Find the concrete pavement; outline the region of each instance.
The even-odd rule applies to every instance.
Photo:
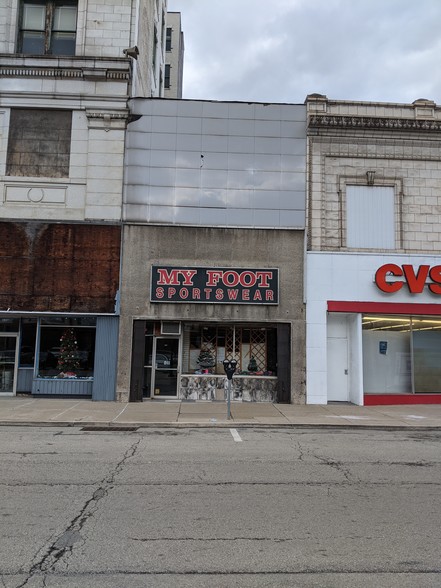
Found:
[[[157,426],[190,427],[275,426],[284,426],[400,428],[441,428],[441,405],[421,405],[362,407],[344,403],[339,403],[324,405],[298,405],[238,402],[231,402],[231,418],[227,421],[227,405],[223,402],[205,402],[148,400],[142,403],[96,402],[89,400],[76,399],[36,398],[23,396],[0,398],[0,425],[81,426],[138,427]]]

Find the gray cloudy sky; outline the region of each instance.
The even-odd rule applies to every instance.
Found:
[[[303,103],[307,94],[315,92],[325,94],[331,99],[372,101],[411,102],[418,98],[427,98],[441,104],[441,0],[168,0],[168,10],[181,12],[185,39],[184,98],[270,102]]]

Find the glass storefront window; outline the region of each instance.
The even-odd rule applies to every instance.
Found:
[[[42,324],[40,330],[40,343],[38,367],[38,377],[63,378],[89,378],[93,376],[95,341],[95,328],[89,327],[77,327],[68,325],[58,326],[49,326]]]
[[[275,328],[257,325],[233,325],[229,326],[196,324],[184,324],[183,351],[183,373],[210,373],[220,375],[225,375],[222,361],[226,358],[233,358],[237,360],[238,366],[236,374],[248,375],[271,376],[277,375],[277,337]]]
[[[0,321],[0,332],[18,332],[19,330],[19,319],[17,318],[1,318]]]
[[[37,324],[37,319],[27,319],[25,318],[21,320],[20,344],[19,367],[33,367],[34,363],[36,342]]]
[[[412,319],[414,380],[414,389],[415,393],[437,393],[441,392],[441,320],[427,317]]]
[[[364,389],[365,393],[441,393],[441,319],[436,317],[421,316],[417,317],[365,315],[362,323],[363,335],[363,361]]]
[[[412,393],[411,368],[411,322],[409,317],[365,316],[363,320],[363,361],[364,389],[365,393]]]

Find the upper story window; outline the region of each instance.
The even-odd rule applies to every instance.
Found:
[[[393,187],[383,186],[363,186],[347,186],[346,195],[346,217],[347,225],[346,244],[348,248],[371,249],[395,249],[395,191]]]
[[[164,75],[164,87],[167,89],[171,88],[170,87],[170,76],[171,68],[170,64],[165,64]]]
[[[21,13],[19,43],[19,53],[38,55],[75,55],[75,50],[78,0],[23,0],[21,7]]]
[[[172,28],[168,27],[166,30],[166,51],[171,51],[172,49]]]

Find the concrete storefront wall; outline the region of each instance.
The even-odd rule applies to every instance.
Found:
[[[307,252],[305,281],[306,287],[306,379],[308,404],[328,404],[327,383],[327,371],[328,301],[347,302],[393,303],[416,304],[438,304],[441,296],[431,293],[426,286],[420,294],[411,294],[406,286],[393,294],[385,294],[374,284],[374,277],[378,268],[389,263],[398,265],[409,264],[416,269],[421,265],[437,266],[441,264],[441,258],[437,256],[398,254],[327,253]],[[363,404],[363,389],[361,327],[361,320],[356,320],[357,315],[347,315],[353,319],[348,320],[348,341],[350,350],[349,363],[350,383],[349,398],[352,403]]]
[[[123,229],[122,279],[117,396],[119,400],[127,401],[129,393],[132,347],[133,323],[134,319],[235,323],[240,322],[289,323],[291,327],[291,403],[305,403],[304,377],[305,373],[305,316],[303,300],[303,275],[304,235],[303,231],[251,229],[231,229],[184,227],[127,225]],[[279,304],[275,305],[159,303],[150,303],[150,280],[151,266],[158,263],[173,266],[189,266],[267,268],[279,268]]]

